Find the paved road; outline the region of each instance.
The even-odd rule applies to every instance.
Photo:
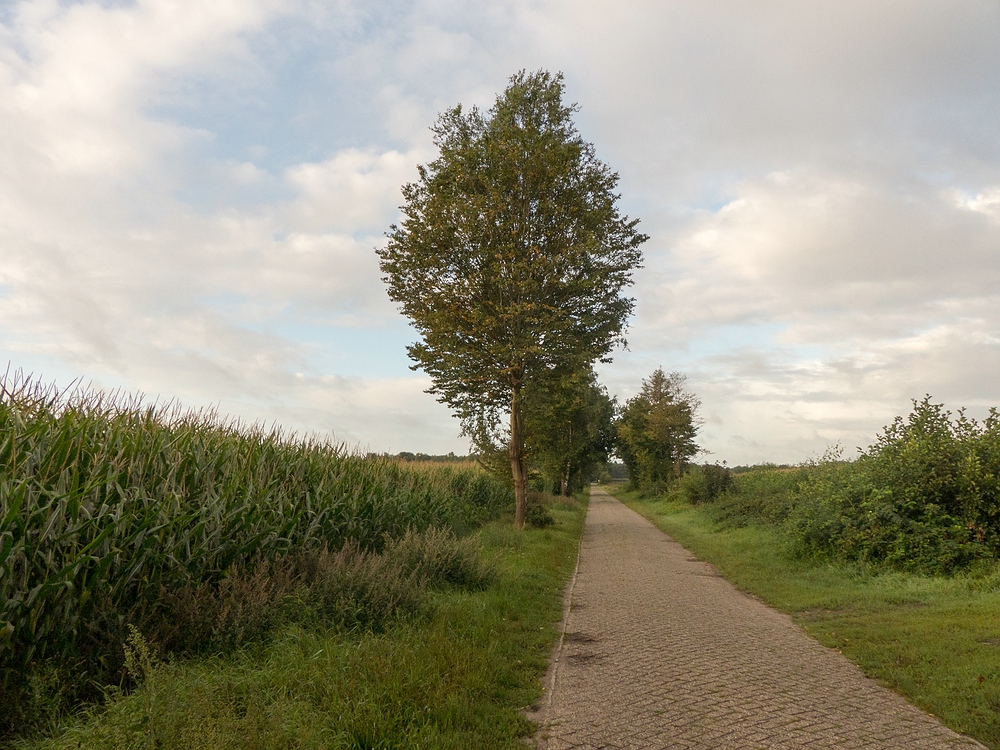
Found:
[[[740,592],[705,563],[605,492],[593,490],[576,575],[567,597],[569,603],[561,646],[554,659],[543,705],[536,719],[543,723],[535,743],[546,750],[589,748],[907,748],[983,748],[979,743],[955,733],[868,678],[843,656],[807,637],[791,619]]]

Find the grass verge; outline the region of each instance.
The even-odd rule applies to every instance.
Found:
[[[476,536],[486,555],[496,557],[497,578],[484,591],[435,590],[430,593],[429,605],[421,615],[401,621],[380,632],[294,625],[279,630],[268,644],[248,648],[231,656],[154,664],[142,652],[141,644],[132,644],[131,652],[144,678],[140,687],[51,739],[20,742],[21,749],[158,747],[190,750],[212,748],[521,748],[520,740],[534,729],[521,711],[537,701],[561,613],[563,588],[573,568],[586,504],[573,502],[549,508],[557,523],[547,528],[517,532],[500,522],[487,525]]]
[[[974,572],[946,577],[894,572],[860,565],[830,564],[796,558],[779,527],[757,525],[722,530],[713,520],[708,506],[697,506],[669,497],[646,501],[612,486],[615,495],[704,560],[713,564],[734,584],[780,610],[791,614],[804,630],[825,645],[835,648],[860,666],[865,673],[907,697],[911,702],[937,716],[949,727],[973,737],[995,750],[1000,749],[1000,567],[981,568]]]

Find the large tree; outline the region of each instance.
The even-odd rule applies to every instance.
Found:
[[[617,428],[617,452],[628,468],[633,485],[648,491],[655,491],[682,474],[685,463],[701,451],[695,440],[701,423],[697,413],[700,406],[700,400],[686,389],[686,377],[678,372],[666,374],[660,367],[643,381],[640,393],[628,401],[619,418]]]
[[[507,444],[516,498],[515,524],[524,526],[526,493],[524,387],[536,379],[586,368],[596,360],[605,360],[622,338],[635,300],[622,294],[641,262],[640,244],[647,239],[617,207],[617,174],[596,157],[593,146],[580,137],[571,118],[577,106],[564,104],[562,75],[517,73],[487,113],[458,106],[443,113],[431,130],[440,156],[418,169],[419,179],[403,186],[403,220],[389,229],[387,246],[378,251],[388,292],[423,338],[407,348],[412,360],[432,377],[432,392],[461,418],[464,433],[480,444]]]

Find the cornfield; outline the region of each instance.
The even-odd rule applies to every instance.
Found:
[[[310,548],[338,548],[349,540],[374,550],[410,529],[447,528],[462,532],[502,513],[512,502],[509,488],[480,471],[450,467],[414,470],[384,458],[353,456],[341,446],[288,436],[279,431],[222,420],[213,412],[184,411],[175,406],[144,406],[140,398],[78,389],[65,393],[20,376],[0,378],[0,697],[23,682],[32,665],[48,662],[74,666],[80,675],[99,675],[107,640],[154,611],[161,591],[222,579],[232,568]]]

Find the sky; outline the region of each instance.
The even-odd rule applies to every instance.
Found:
[[[411,368],[405,349],[417,336],[387,296],[375,252],[399,214],[400,190],[435,153],[429,128],[441,112],[459,103],[488,108],[518,69],[561,71],[580,133],[619,175],[620,206],[650,237],[630,294],[637,300],[628,343],[598,375],[621,403],[658,367],[683,373],[702,403],[700,440],[709,461],[798,463],[840,444],[849,456],[923,395],[980,418],[1000,402],[1000,8],[994,0],[764,0],[750,4],[716,0],[491,0],[104,0],[0,0],[0,370],[28,373],[42,382],[134,393],[341,442],[356,450],[467,453],[469,445],[447,408],[425,392],[430,379]]]

